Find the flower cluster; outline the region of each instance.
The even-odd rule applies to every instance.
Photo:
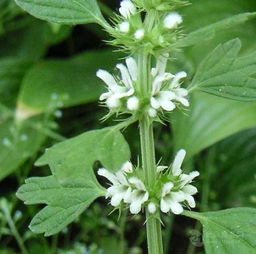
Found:
[[[181,15],[173,11],[169,12],[169,8],[166,8],[165,12],[166,14],[160,15],[161,19],[155,19],[153,29],[148,29],[142,17],[141,12],[143,8],[139,2],[135,0],[122,0],[120,6],[119,11],[120,15],[117,15],[114,29],[109,29],[110,34],[115,38],[112,42],[113,45],[121,45],[125,48],[132,52],[139,47],[142,47],[152,53],[159,49],[165,49],[176,42],[180,38],[181,34],[179,32],[179,25],[181,25],[183,21]]]
[[[163,185],[161,189],[160,198],[161,198],[160,203],[160,210],[165,213],[171,211],[175,214],[181,214],[183,211],[183,205],[184,203],[193,209],[195,206],[195,201],[193,197],[197,192],[197,188],[190,184],[195,177],[199,176],[199,171],[194,171],[188,174],[182,173],[181,166],[186,154],[185,150],[180,150],[177,154],[172,165],[171,169],[171,173]]]
[[[157,189],[148,189],[142,181],[136,174],[130,161],[125,163],[118,172],[114,173],[109,172],[106,168],[102,168],[98,170],[98,175],[105,177],[111,184],[106,193],[106,198],[111,198],[111,206],[118,207],[123,203],[128,205],[132,214],[137,214],[141,211],[143,207],[147,207],[148,211],[153,214],[159,209],[164,213],[172,212],[175,214],[181,214],[183,211],[183,204],[193,208],[195,207],[195,201],[193,197],[197,192],[197,188],[191,185],[192,180],[199,175],[199,172],[194,171],[189,174],[182,173],[181,166],[186,153],[185,150],[180,150],[177,154],[171,168],[169,169],[165,166],[157,166],[158,178],[156,182]]]
[[[108,169],[102,168],[98,170],[98,175],[102,176],[110,181],[112,185],[107,189],[106,198],[111,198],[111,202],[110,202],[112,206],[116,207],[120,206],[121,202],[128,204],[130,208],[130,212],[133,214],[138,214],[141,210],[143,204],[149,199],[149,194],[144,184],[138,177],[134,176],[133,171],[133,165],[129,162],[125,162],[119,171],[115,173],[112,173],[107,170]]]
[[[186,72],[182,71],[174,75],[172,73],[166,72],[166,67],[169,56],[169,54],[166,54],[159,57],[157,63],[156,68],[152,68],[151,73],[153,80],[152,87],[152,91],[150,101],[150,106],[148,110],[148,114],[152,117],[154,117],[157,115],[157,111],[161,109],[167,111],[173,111],[176,107],[177,103],[181,103],[182,105],[188,107],[190,102],[187,99],[188,91],[184,88],[180,88],[180,80],[187,77]]]
[[[136,61],[134,58],[130,57],[126,59],[126,65],[122,64],[117,64],[116,67],[121,73],[120,77],[116,77],[104,70],[98,70],[97,75],[107,85],[108,91],[100,96],[100,100],[105,102],[108,108],[113,112],[128,112],[133,113],[140,109],[141,111],[146,110],[149,116],[155,118],[159,111],[173,111],[179,103],[185,106],[189,106],[189,103],[187,99],[188,91],[184,88],[180,87],[181,83],[180,81],[188,75],[184,72],[179,72],[175,75],[166,71],[166,67],[169,56],[170,55],[166,54],[159,57],[155,68],[152,68],[151,72],[152,78],[152,90],[147,102],[142,105],[138,91],[136,91],[138,78],[138,69]]]
[[[105,101],[107,106],[110,110],[117,111],[121,109],[125,110],[126,108],[131,111],[137,110],[139,107],[139,99],[134,95],[135,91],[134,86],[137,80],[137,64],[134,58],[130,57],[126,59],[126,66],[123,64],[117,64],[116,67],[121,72],[121,77],[116,77],[104,70],[98,70],[96,75],[103,81],[104,81],[108,88],[108,92],[104,93],[100,96],[100,101]]]

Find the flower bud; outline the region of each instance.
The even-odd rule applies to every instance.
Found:
[[[172,29],[175,28],[183,22],[182,16],[180,15],[176,12],[171,12],[173,13],[169,13],[165,18],[163,24],[164,22],[164,27],[168,29]]]
[[[119,24],[119,28],[120,32],[124,33],[128,33],[130,30],[130,26],[129,22],[125,21]]]
[[[139,107],[139,99],[135,96],[132,97],[127,100],[127,108],[132,111],[134,111],[138,109]]]
[[[142,40],[144,38],[145,34],[145,30],[143,29],[140,29],[136,30],[136,31],[134,35],[137,40]]]
[[[155,203],[151,202],[148,204],[148,209],[149,213],[154,214],[156,211],[156,207]]]

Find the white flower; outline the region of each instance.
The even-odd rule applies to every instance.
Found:
[[[131,162],[129,161],[128,161],[124,163],[121,168],[121,171],[123,171],[127,173],[132,173],[133,171],[133,167]]]
[[[129,0],[123,0],[120,5],[119,11],[121,15],[125,18],[129,18],[131,15],[135,14],[137,10],[135,5]]]
[[[148,209],[149,213],[154,214],[156,212],[157,208],[155,203],[151,202],[148,204]]]
[[[102,80],[104,81],[108,88],[108,92],[104,93],[99,97],[101,101],[105,100],[107,105],[110,109],[117,108],[121,105],[121,99],[123,98],[132,96],[134,93],[134,89],[133,84],[137,79],[137,64],[135,60],[131,57],[130,57],[126,59],[126,66],[123,64],[117,64],[116,66],[119,70],[121,74],[121,78],[117,79],[112,75],[108,72],[104,70],[98,70],[96,75]],[[119,82],[116,80],[120,80]]]
[[[106,169],[102,168],[98,170],[98,175],[102,176],[108,179],[112,184],[112,186],[107,189],[107,191],[106,198],[111,197],[111,205],[115,207],[120,205],[122,199],[125,203],[130,201],[131,193],[131,188],[126,178],[126,177],[122,171],[118,171],[118,172],[114,174],[110,172]]]
[[[149,116],[154,117],[156,116],[155,112],[151,110],[153,109],[156,111],[161,108],[167,111],[173,111],[176,107],[175,101],[184,105],[185,106],[189,106],[189,103],[186,97],[188,94],[187,90],[183,88],[180,88],[180,80],[188,75],[184,72],[180,72],[175,75],[170,73],[166,72],[166,67],[169,54],[165,54],[159,57],[158,57],[157,61],[156,68],[152,68],[151,73],[153,77],[152,90],[150,102],[150,108],[148,111]],[[167,86],[167,82],[170,84]]]
[[[176,12],[171,12],[173,13],[169,13],[164,19],[164,27],[168,29],[172,29],[175,28],[183,22],[182,16]]]
[[[128,33],[130,30],[130,26],[129,22],[125,21],[123,23],[122,21],[119,25],[119,28],[120,32],[124,33]]]
[[[187,202],[188,206],[194,208],[196,204],[193,195],[197,194],[197,188],[190,184],[195,177],[199,176],[199,171],[194,171],[188,174],[183,174],[181,167],[186,154],[186,151],[182,149],[177,154],[172,165],[172,175],[179,178],[179,183],[177,187],[173,182],[170,181],[164,184],[161,191],[161,195],[160,208],[162,212],[166,213],[171,211],[175,214],[180,214],[184,211],[182,206],[183,202]]]
[[[149,193],[148,193],[144,184],[141,180],[136,177],[132,177],[129,179],[129,183],[131,183],[135,188],[136,189],[132,191],[131,199],[130,212],[133,214],[137,214],[141,211],[143,203],[144,203],[148,200],[149,196]]]
[[[142,40],[144,38],[145,34],[145,30],[141,28],[141,29],[136,30],[134,34],[135,38],[138,40]]]

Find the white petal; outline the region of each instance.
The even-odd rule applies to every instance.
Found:
[[[160,104],[156,98],[155,97],[151,97],[150,102],[150,103],[152,107],[152,108],[157,109],[161,108],[160,107]]]
[[[188,203],[188,204],[191,208],[195,208],[196,204],[194,199],[193,196],[189,195],[186,195],[186,199],[185,199]]]
[[[164,75],[157,75],[153,81],[152,88],[152,95],[154,95],[158,93],[161,89],[162,84],[165,79]]]
[[[105,92],[107,93],[103,93],[100,97],[100,99],[99,97],[100,101],[106,100],[108,98],[113,94],[110,92]]]
[[[123,196],[121,193],[119,193],[115,195],[111,198],[111,205],[115,207],[119,205],[121,203]]]
[[[181,214],[183,211],[183,207],[177,202],[170,201],[169,203],[171,211],[175,214]]]
[[[182,183],[181,184],[182,187],[189,183],[191,183],[194,178],[200,175],[198,171],[195,171],[191,172],[191,173],[187,175],[188,174],[181,174],[180,178],[181,178]]]
[[[179,102],[186,107],[188,107],[190,105],[188,100],[186,98],[180,97],[176,97],[175,100]]]
[[[122,81],[124,84],[128,89],[132,87],[132,83],[130,75],[127,68],[126,69],[125,65],[121,64],[117,64],[116,67],[120,70],[122,79]]]
[[[124,202],[127,203],[131,203],[132,199],[132,189],[129,187],[125,193],[123,197]]]
[[[151,202],[148,204],[148,209],[149,213],[154,214],[155,213],[157,208],[156,207],[155,203]]]
[[[139,99],[135,96],[132,97],[127,100],[127,108],[132,111],[138,110],[139,106]]]
[[[189,184],[185,186],[182,188],[182,191],[186,193],[187,194],[191,195],[195,195],[198,191],[196,187],[192,185]]]
[[[183,22],[183,20],[181,16],[181,14],[180,16],[177,12],[173,12],[171,13],[170,13],[165,17],[164,22],[164,27],[168,29],[172,29],[177,27],[177,26]]]
[[[186,197],[185,193],[184,193],[181,191],[177,192],[172,192],[171,195],[171,200],[174,202],[179,202],[177,203],[182,202],[185,200],[185,195]]]
[[[120,105],[120,99],[115,97],[116,96],[112,96],[110,97],[106,100],[106,104],[110,109],[114,108],[118,108]]]
[[[125,185],[129,185],[127,180],[124,174],[123,175],[123,171],[118,171],[116,174],[117,180],[118,180],[120,184]]]
[[[159,98],[159,101],[161,106],[164,110],[168,111],[172,111],[174,110],[176,106],[175,105],[171,100],[168,100],[164,98],[160,100]]]
[[[176,88],[179,86],[179,82],[182,78],[186,78],[187,77],[187,73],[183,71],[182,72],[178,72],[175,76],[170,85],[170,87],[171,89]]]
[[[96,76],[106,83],[109,88],[110,89],[114,87],[114,86],[118,86],[118,85],[113,76],[114,75],[112,75],[108,72],[104,70],[101,70],[101,69],[97,71]]]
[[[139,190],[143,190],[145,191],[146,189],[144,184],[139,178],[135,177],[131,177],[130,179],[129,177],[129,182],[134,185],[135,185],[135,187]]]
[[[137,214],[141,211],[141,207],[143,205],[139,202],[132,202],[130,206],[130,212],[133,214]]]
[[[171,190],[174,186],[175,185],[171,182],[167,182],[167,184],[166,182],[162,188],[162,194],[161,192],[162,197],[166,196],[169,192],[170,193]]]
[[[180,149],[182,150],[179,150],[175,157],[174,161],[172,165],[172,172],[174,176],[177,176],[181,174],[182,170],[181,171],[181,166],[185,157],[186,153],[186,151],[184,149]]]
[[[169,167],[165,166],[157,166],[157,173],[159,173],[163,171]]]
[[[97,171],[98,175],[102,176],[106,178],[113,184],[118,184],[118,181],[115,175],[110,172],[106,169],[105,168],[101,168]]]
[[[161,198],[160,205],[160,210],[165,213],[169,212],[170,211],[170,207],[168,202],[165,202],[167,201],[163,198],[162,200]]]
[[[121,170],[127,173],[132,173],[133,171],[133,166],[131,162],[129,161],[127,161],[122,165]]]
[[[133,81],[136,81],[138,76],[138,69],[136,61],[133,57],[128,57],[126,60],[126,64],[128,68],[128,70]]]
[[[135,5],[129,0],[123,0],[120,5],[119,11],[122,16],[129,19],[130,15],[135,14],[137,10]]]

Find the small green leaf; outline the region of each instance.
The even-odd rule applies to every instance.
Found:
[[[103,17],[101,13],[96,0],[61,0],[63,1],[57,0],[15,0],[18,5],[26,11],[32,15],[40,19],[55,23],[59,23],[75,25],[76,24],[96,23],[103,24],[106,22]]]
[[[36,162],[38,166],[49,164],[53,176],[45,177],[40,177],[27,179],[25,184],[18,189],[17,196],[27,204],[44,204],[48,205],[35,216],[30,225],[31,230],[36,233],[43,233],[47,236],[57,233],[79,216],[95,199],[105,194],[105,189],[99,185],[94,173],[93,168],[95,161],[100,161],[104,167],[110,170],[118,170],[123,163],[130,158],[130,153],[128,145],[120,132],[112,128],[106,128],[106,129],[90,131],[71,139],[58,144],[47,150],[45,154]]]
[[[23,80],[21,89],[18,100],[18,106],[25,107],[33,111],[42,112],[48,109],[51,104],[58,102],[60,107],[67,107],[98,100],[99,95],[104,89],[104,87],[100,81],[96,76],[97,69],[101,68],[108,69],[113,68],[119,56],[114,54],[109,50],[103,50],[101,51],[93,51],[84,53],[67,60],[52,60],[44,61],[36,65],[28,71]]]
[[[256,126],[256,105],[254,104],[229,100],[199,92],[191,95],[191,106],[188,112],[182,113],[177,113],[174,115],[172,120],[174,136],[174,142],[176,149],[183,148],[187,150],[189,156],[195,155],[196,153],[222,139],[239,131]]]
[[[251,12],[253,13],[246,13],[238,14],[215,23],[211,24],[192,32],[178,42],[178,46],[181,47],[186,47],[194,45],[210,39],[215,38],[214,37],[218,31],[225,30],[243,23],[251,19],[256,17],[256,12]]]
[[[241,43],[239,39],[235,39],[220,45],[209,54],[203,61],[199,67],[190,87],[189,86],[190,91],[195,90],[199,90],[219,96],[235,100],[244,101],[256,101],[256,79],[252,77],[256,72],[256,53],[249,55],[238,57],[238,54],[241,48]]]
[[[215,212],[197,213],[189,212],[185,212],[184,215],[194,218],[198,220],[202,223],[203,227],[203,240],[205,248],[207,254],[232,254],[236,253],[247,254],[255,254],[256,246],[256,209],[250,208],[235,208]]]

